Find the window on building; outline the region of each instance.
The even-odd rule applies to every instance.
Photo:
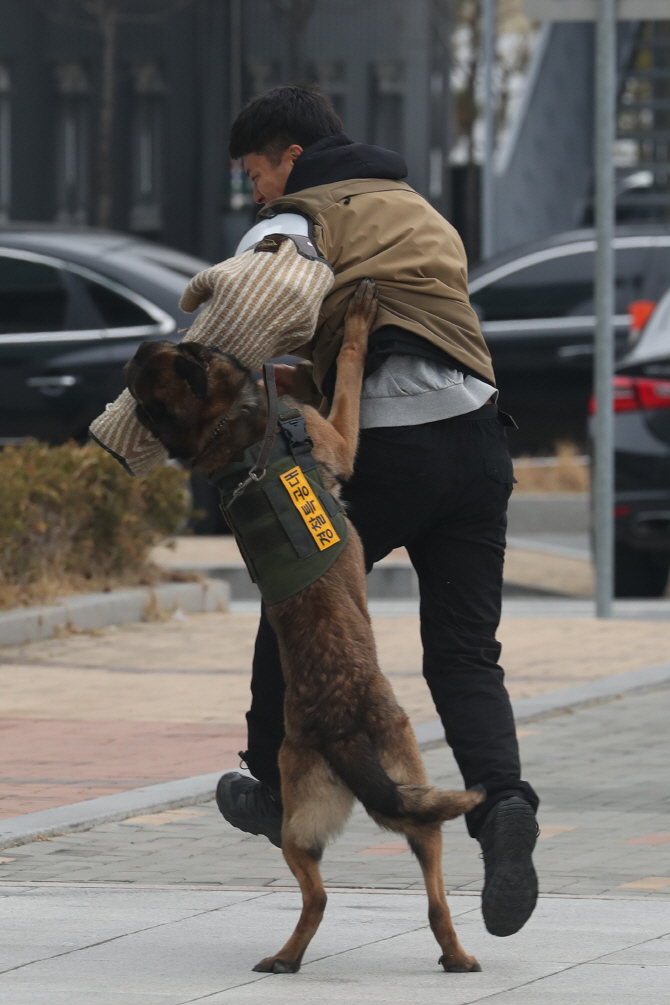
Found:
[[[132,145],[133,195],[130,217],[130,230],[142,233],[155,233],[163,229],[162,194],[162,124],[165,87],[158,65],[154,62],[147,62],[138,67],[134,75],[134,104]]]
[[[317,84],[329,97],[335,110],[344,122],[346,107],[346,63],[341,60],[318,60],[310,63],[307,68],[307,78],[313,83]]]
[[[375,144],[402,153],[403,149],[404,117],[404,64],[398,60],[384,60],[374,63],[371,72],[370,105],[370,141]]]
[[[0,223],[9,221],[11,214],[11,79],[8,67],[0,63]]]
[[[89,111],[89,96],[90,92],[88,76],[82,64],[75,62],[67,62],[56,65],[56,77],[59,100],[57,131],[57,221],[84,224],[88,222],[90,191]]]

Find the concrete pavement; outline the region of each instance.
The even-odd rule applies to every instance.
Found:
[[[277,949],[297,916],[298,894],[263,891],[208,891],[161,889],[41,887],[21,890],[5,888],[0,898],[4,947],[0,975],[0,994],[5,1005],[114,1005],[144,1002],[165,1005],[244,1003],[262,1005],[391,1003],[398,1005],[457,1005],[485,1001],[501,1005],[628,1005],[631,1000],[649,1005],[667,1005],[670,973],[670,903],[565,899],[541,899],[531,924],[513,939],[497,940],[485,933],[475,899],[467,896],[451,897],[451,908],[461,943],[482,962],[483,973],[446,975],[436,963],[439,952],[426,925],[424,896],[372,891],[331,893],[325,918],[298,975],[264,975],[250,972],[254,962]]]

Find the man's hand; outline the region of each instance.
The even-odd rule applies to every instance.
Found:
[[[296,391],[295,386],[295,381],[297,366],[284,364],[274,364],[274,370],[278,396],[285,395],[295,396]]]

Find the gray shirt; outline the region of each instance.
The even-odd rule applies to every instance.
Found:
[[[361,398],[360,427],[367,428],[412,425],[431,422],[464,414],[479,408],[490,399],[497,400],[498,392],[490,384],[435,361],[403,354],[393,354],[388,357],[379,368],[364,381]]]

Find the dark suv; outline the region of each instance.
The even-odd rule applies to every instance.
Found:
[[[661,596],[664,592],[670,567],[670,290],[667,291],[648,322],[634,348],[620,361],[614,381],[615,406],[616,538],[615,567],[615,593],[621,597]]]
[[[591,229],[560,234],[544,241],[514,249],[493,258],[470,273],[470,298],[482,321],[482,329],[490,349],[500,393],[500,406],[514,416],[520,428],[510,439],[514,451],[551,451],[556,440],[571,439],[584,444],[587,438],[586,415],[592,384],[595,234]],[[628,349],[630,303],[637,301],[657,301],[670,285],[670,227],[633,225],[616,229],[616,287],[615,322],[618,357]]]

